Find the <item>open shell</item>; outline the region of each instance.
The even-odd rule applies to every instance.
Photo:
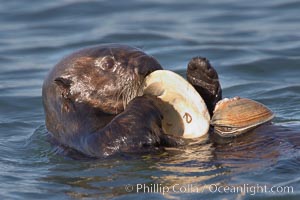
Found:
[[[163,128],[167,134],[179,136],[186,138],[196,138],[202,136],[207,133],[209,129],[210,117],[205,103],[201,97],[193,87],[183,78],[179,75],[173,72],[166,70],[156,70],[146,77],[144,83],[144,94],[152,95],[158,97],[161,101],[155,103],[163,114]]]
[[[224,99],[218,102],[215,108],[211,123],[214,127],[215,132],[223,137],[227,137],[236,136],[246,132],[256,127],[273,119],[274,115],[272,111],[262,104],[258,102],[249,99],[237,97],[229,99]]]

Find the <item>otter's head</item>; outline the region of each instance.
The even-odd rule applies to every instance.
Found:
[[[67,98],[74,103],[82,103],[91,107],[99,109],[108,114],[117,114],[124,110],[129,101],[142,94],[142,84],[144,79],[149,73],[162,68],[157,60],[138,49],[121,45],[103,45],[93,48],[85,49],[71,55],[62,60],[53,70],[58,74],[54,77],[54,81],[61,91],[64,98]]]

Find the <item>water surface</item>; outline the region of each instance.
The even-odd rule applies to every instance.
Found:
[[[0,13],[0,167],[0,195],[1,199],[148,199],[299,199],[300,191],[299,157],[300,153],[300,25],[300,2],[291,0],[255,1],[221,0],[201,2],[196,0],[178,1],[169,0],[165,1],[109,1],[59,0],[49,1],[27,0],[21,1],[11,0],[1,2]],[[80,48],[103,43],[121,43],[136,46],[157,58],[164,67],[184,75],[187,63],[192,56],[203,56],[208,57],[219,73],[225,98],[238,95],[256,100],[265,104],[275,112],[276,116],[272,125],[263,126],[244,136],[233,140],[210,140],[183,148],[169,149],[163,153],[144,155],[126,155],[109,158],[104,160],[84,161],[73,160],[56,154],[56,150],[47,142],[41,98],[41,88],[43,80],[49,70],[64,56]],[[239,186],[244,185],[293,186],[293,193],[261,193],[253,195],[249,193],[213,193],[207,190],[200,194],[193,192],[145,193],[127,192],[125,187],[128,183],[132,185],[140,184],[168,186],[179,184],[183,186],[194,185],[204,188],[212,184],[223,186]]]

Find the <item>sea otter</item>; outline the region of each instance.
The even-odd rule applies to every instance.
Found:
[[[164,100],[151,93],[144,93],[144,80],[155,71],[163,69],[156,59],[137,48],[116,44],[105,44],[80,50],[62,59],[50,72],[45,79],[42,92],[46,126],[52,142],[68,149],[72,149],[89,157],[100,158],[122,152],[139,152],[171,146],[184,145],[184,140],[177,135],[166,134],[166,128],[162,127],[169,123],[163,123],[163,119],[167,117],[163,111]],[[202,97],[212,117],[216,103],[222,98],[222,92],[217,73],[206,58],[196,57],[188,63],[187,76],[188,80]],[[186,119],[187,123],[192,119],[188,112],[182,117]],[[172,104],[177,100],[172,97]],[[223,130],[225,125],[221,124]],[[226,130],[230,128],[225,126]],[[209,113],[207,118],[209,121]]]
[[[141,151],[150,147],[159,147],[169,145],[173,145],[180,140],[173,140],[163,132],[161,125],[162,116],[160,112],[153,103],[153,97],[141,96],[140,91],[142,81],[149,73],[162,68],[156,59],[146,54],[142,51],[136,48],[123,45],[111,44],[82,49],[61,60],[50,72],[44,81],[42,93],[46,120],[46,126],[52,139],[58,144],[68,148],[74,149],[90,157],[101,157],[110,155],[117,152]]]

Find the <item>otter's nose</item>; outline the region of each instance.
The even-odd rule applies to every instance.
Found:
[[[148,75],[149,74],[155,70],[150,69],[152,68],[151,67],[143,66],[144,67],[140,67],[138,70],[138,74],[144,77]]]
[[[139,59],[139,63],[137,67],[137,70],[138,74],[144,77],[151,73],[152,72],[156,70],[162,69],[161,65],[159,64],[157,60],[152,57],[148,56],[144,56]]]

